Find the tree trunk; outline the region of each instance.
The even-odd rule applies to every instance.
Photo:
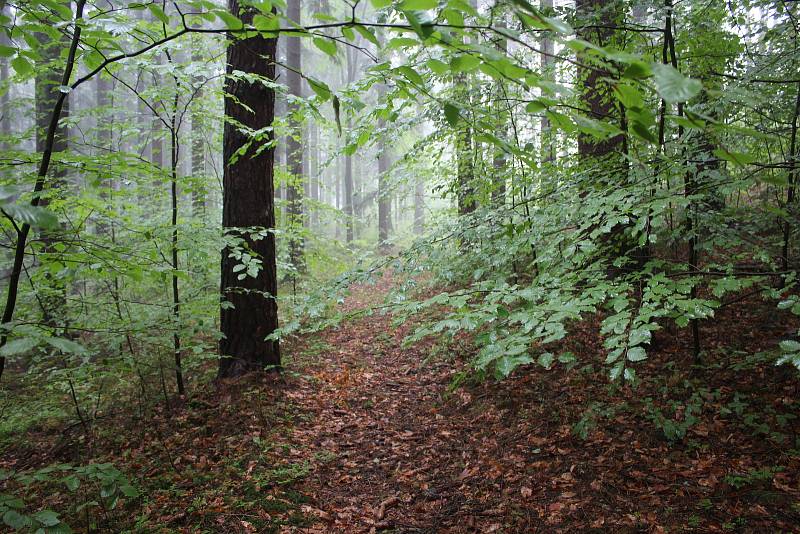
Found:
[[[201,84],[205,81],[197,75],[192,80],[196,87],[192,105],[191,118],[191,173],[193,178],[192,199],[192,210],[195,217],[204,218],[205,214],[207,193],[205,179],[205,156],[203,132],[203,113],[202,109],[203,89]],[[203,58],[196,51],[192,56],[193,63],[199,63]]]
[[[228,237],[242,239],[250,249],[250,254],[263,262],[256,278],[246,275],[239,281],[240,273],[233,271],[240,261],[230,256],[230,247],[223,250],[221,262],[221,329],[219,378],[234,377],[256,369],[280,365],[279,341],[264,339],[278,328],[276,254],[273,230],[275,226],[274,203],[274,150],[269,148],[257,155],[255,146],[233,163],[230,158],[249,138],[234,125],[226,121],[223,134],[223,229]],[[275,92],[262,84],[229,77],[225,83],[225,115],[255,131],[273,124]],[[235,69],[270,80],[275,80],[276,39],[254,36],[229,42],[227,54],[227,72],[229,76]],[[241,10],[238,0],[229,0],[229,10],[248,24],[252,19],[252,12]],[[261,229],[265,235],[256,240],[251,237],[254,227]]]
[[[424,195],[425,191],[424,186],[424,181],[421,176],[417,176],[415,184],[414,207],[414,222],[413,226],[415,235],[421,235],[424,230],[425,219],[424,206]]]
[[[554,159],[554,145],[553,134],[549,118],[543,113],[540,123],[540,143],[543,162],[552,162]],[[554,43],[547,32],[542,33],[540,58],[542,74],[547,79],[554,75],[553,69],[554,59]],[[541,0],[541,9],[547,16],[552,16],[553,0]]]
[[[354,209],[353,202],[354,194],[353,171],[352,155],[345,155],[344,187],[344,210],[346,218],[346,241],[349,245],[354,239]]]
[[[4,57],[0,59],[0,85],[9,83],[0,96],[0,139],[0,150],[7,150],[10,148],[5,138],[11,135],[11,124],[10,95],[9,97],[10,87],[9,59]],[[0,45],[5,46],[9,46],[10,42],[9,38],[5,30],[0,30]],[[0,10],[0,15],[6,15],[8,11],[4,1]]]
[[[502,147],[494,146],[493,163],[494,170],[492,194],[492,200],[495,205],[505,205],[506,191],[507,159],[507,154]],[[496,94],[497,102],[496,107],[497,109],[498,131],[500,139],[508,139],[509,123],[511,110],[510,106],[503,99],[505,95],[504,84],[504,80],[498,80]],[[497,43],[497,47],[504,56],[507,53],[508,47],[507,39],[500,37]],[[506,28],[505,17],[504,13],[499,13],[500,20],[497,27]]]
[[[113,121],[109,119],[108,114],[113,110],[111,98],[113,87],[112,80],[101,72],[97,76],[95,82],[95,101],[97,109],[97,145],[99,157],[108,156],[112,150],[112,127]],[[99,185],[101,198],[105,206],[110,212],[111,192],[113,188],[113,179],[101,176]],[[105,215],[101,213],[96,224],[97,235],[107,235],[109,230]]]
[[[287,108],[290,130],[286,140],[287,160],[287,170],[291,176],[287,188],[287,224],[289,235],[289,256],[291,264],[299,271],[303,271],[303,252],[304,244],[301,234],[303,226],[303,208],[304,152],[301,140],[303,134],[302,121],[296,104],[290,102]],[[302,43],[300,37],[286,37],[286,43],[287,61],[286,76],[289,94],[299,98],[303,96],[302,78],[300,74],[302,70]],[[301,0],[288,0],[287,13],[288,18],[298,24],[301,24]]]
[[[37,172],[37,176],[33,191],[34,195],[30,204],[37,207],[40,203],[40,194],[45,188],[60,119],[67,101],[67,94],[56,91],[55,101],[50,116],[50,120],[44,140],[40,163]],[[27,240],[31,227],[28,223],[24,223],[17,232],[17,237],[14,249],[14,261],[11,274],[9,278],[5,304],[1,322],[3,326],[7,326],[13,319],[18,294],[19,284],[22,272]],[[75,23],[73,27],[72,36],[60,85],[65,85],[69,83],[72,74],[81,33],[81,25],[77,22],[82,19],[85,0],[76,0]],[[8,338],[8,330],[4,329],[0,335],[0,348],[6,345]],[[5,357],[0,355],[0,378],[2,378],[5,362]]]
[[[61,49],[67,47],[63,41],[50,41],[48,37],[42,36],[44,46],[41,52],[42,62],[36,66],[35,85],[36,152],[42,154],[48,146],[48,133],[53,111],[59,99],[59,89],[61,74],[63,67],[60,57]],[[41,305],[44,323],[54,329],[65,326],[66,287],[63,281],[45,271],[44,280],[37,289],[38,301]],[[59,120],[55,129],[51,150],[55,153],[64,153],[68,147],[68,130],[62,121],[69,116],[69,96],[63,102]],[[45,262],[59,254],[55,246],[61,238],[60,232],[56,229],[41,232],[41,262]],[[57,162],[51,166],[49,189],[58,190],[64,188],[67,168]],[[44,207],[50,204],[49,197],[43,197],[39,204]]]
[[[391,229],[391,198],[389,190],[389,173],[390,161],[389,146],[382,140],[378,160],[378,222],[379,229],[378,242],[381,247],[386,247]]]
[[[472,128],[466,116],[457,126],[455,146],[457,169],[457,184],[458,190],[457,195],[459,215],[465,215],[473,212],[476,207],[476,203],[474,187],[474,170]],[[457,75],[456,84],[459,101],[466,103],[470,102],[469,80],[464,73]]]

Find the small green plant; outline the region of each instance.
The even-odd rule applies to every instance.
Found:
[[[771,481],[775,474],[781,472],[784,468],[781,466],[776,466],[774,467],[768,467],[760,469],[754,469],[742,474],[730,474],[724,477],[724,481],[729,485],[736,489],[760,484],[764,482]]]
[[[98,508],[105,512],[115,509],[122,498],[135,498],[139,496],[138,490],[133,486],[125,475],[109,463],[75,466],[68,464],[61,464],[50,466],[31,472],[0,472],[0,481],[11,482],[25,489],[35,483],[48,483],[63,484],[70,493],[77,493],[80,487],[92,488],[83,492],[84,501],[77,505],[74,511],[84,513],[89,518],[89,509]],[[23,499],[12,495],[0,494],[0,514],[3,524],[17,531],[53,534],[73,532],[71,528],[61,519],[60,514],[47,509],[28,514]]]
[[[700,394],[696,392],[684,403],[672,400],[668,404],[667,409],[663,410],[654,404],[653,399],[649,397],[645,399],[646,417],[661,431],[663,435],[671,444],[684,439],[689,429],[699,422],[697,415],[702,409],[703,402]]]

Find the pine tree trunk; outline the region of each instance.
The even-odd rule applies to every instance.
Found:
[[[223,301],[221,308],[221,329],[219,378],[234,377],[256,369],[280,365],[279,341],[264,340],[278,328],[276,255],[274,234],[270,231],[275,228],[274,201],[274,149],[267,149],[256,155],[254,147],[232,164],[231,157],[249,139],[232,124],[226,122],[223,135],[223,229],[229,237],[241,237],[262,262],[261,268],[255,278],[246,275],[240,280],[234,269],[240,262],[229,255],[230,249],[223,250],[221,262],[221,290]],[[274,91],[261,84],[239,79],[227,78],[225,86],[225,116],[257,131],[273,123],[275,98]],[[276,40],[255,36],[230,42],[227,54],[227,73],[237,70],[275,80]],[[229,0],[229,10],[247,23],[252,19],[252,12],[241,12],[238,0]],[[269,231],[257,241],[245,229],[255,227]]]

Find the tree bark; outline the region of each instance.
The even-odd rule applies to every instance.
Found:
[[[231,257],[229,248],[223,250],[221,261],[221,329],[219,378],[235,377],[253,370],[281,366],[278,340],[265,340],[278,328],[276,255],[274,232],[275,225],[274,204],[274,148],[268,148],[257,155],[255,146],[233,163],[230,158],[249,138],[230,121],[226,121],[223,134],[223,229],[229,237],[240,237],[252,256],[263,262],[256,278],[246,275],[240,280],[234,269],[241,261]],[[269,80],[275,80],[276,39],[258,36],[230,41],[227,53],[227,79],[225,83],[225,116],[256,131],[273,124],[275,97],[273,90],[261,84],[231,77],[232,71],[237,70]],[[229,10],[248,24],[252,19],[252,13],[240,8],[238,0],[229,0]],[[268,235],[253,239],[252,233],[257,227]],[[256,144],[272,141],[270,135]]]
[[[287,170],[291,176],[286,190],[287,218],[287,225],[289,233],[289,258],[293,267],[299,271],[303,271],[303,251],[304,245],[301,233],[304,225],[303,214],[304,149],[301,140],[304,133],[297,104],[290,102],[287,108],[287,114],[289,118],[290,132],[286,139],[287,161]],[[287,64],[286,73],[288,90],[290,94],[301,99],[303,95],[302,62],[302,43],[300,37],[286,37]],[[296,23],[301,25],[301,0],[288,0],[287,7],[287,17]]]
[[[205,154],[203,132],[203,114],[202,110],[203,88],[201,84],[205,81],[199,76],[193,77],[193,82],[197,87],[194,94],[191,115],[191,173],[193,178],[192,199],[192,210],[195,217],[204,218],[205,214],[207,193],[205,179]],[[199,62],[203,59],[198,52],[193,52],[192,57],[193,64]]]
[[[386,123],[384,119],[380,120],[380,128],[383,132],[378,159],[378,243],[381,248],[387,248],[389,236],[391,229],[391,198],[389,190],[389,177],[388,173],[390,165],[390,147],[385,143],[386,133]],[[382,88],[380,93],[382,96],[386,93]]]

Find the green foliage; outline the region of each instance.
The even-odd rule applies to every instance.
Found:
[[[111,464],[90,464],[82,466],[74,466],[67,464],[58,464],[28,472],[8,472],[0,473],[0,480],[17,485],[24,489],[36,485],[49,485],[55,492],[57,487],[64,488],[72,495],[80,491],[83,502],[76,503],[74,513],[105,515],[116,508],[123,499],[131,500],[139,497],[139,492],[120,471]],[[0,494],[0,515],[4,524],[16,531],[46,534],[69,533],[74,531],[61,518],[61,514],[46,509],[28,513],[22,499],[11,495]],[[89,488],[80,489],[88,484]]]

